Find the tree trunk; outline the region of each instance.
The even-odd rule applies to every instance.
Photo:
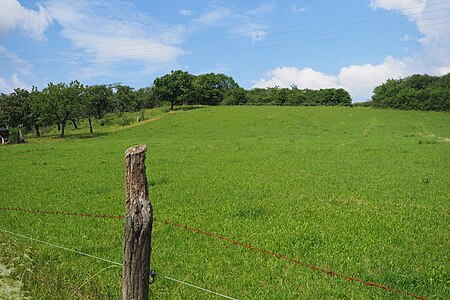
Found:
[[[122,300],[148,300],[148,293],[150,266],[151,244],[151,235],[153,216],[151,204],[149,200],[146,173],[145,165],[146,145],[140,145],[128,149],[125,154],[126,174],[125,180],[126,198],[126,213],[124,229],[123,260],[122,287]]]
[[[60,137],[64,137],[66,122],[67,121],[62,121],[61,124],[61,132]]]
[[[35,132],[36,137],[40,137],[41,136],[40,132],[39,127],[35,122],[34,126]]]
[[[170,104],[170,110],[173,110],[174,106],[174,101],[171,101]]]
[[[75,129],[78,129],[78,127],[75,119],[73,119],[71,120]]]
[[[91,136],[93,133],[92,122],[92,118],[90,117],[88,117],[90,132]]]
[[[57,123],[58,131],[61,131],[61,122],[58,121]]]

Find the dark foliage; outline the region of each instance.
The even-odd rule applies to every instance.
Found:
[[[450,111],[450,73],[444,76],[414,75],[401,79],[391,79],[374,89],[374,94],[372,98],[371,105],[375,107],[389,108],[409,110],[421,110]]]
[[[268,105],[291,106],[323,106],[346,105],[351,105],[351,98],[348,92],[343,89],[336,89],[332,88],[328,89],[313,90],[309,89],[299,89],[294,86],[290,89],[286,88],[264,88],[266,89],[256,88],[248,91],[240,90],[231,90],[223,102],[224,105],[238,105],[242,104],[251,105]]]

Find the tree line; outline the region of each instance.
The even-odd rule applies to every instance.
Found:
[[[450,73],[442,76],[419,75],[417,74],[401,79],[391,79],[376,87],[371,101],[365,105],[376,107],[410,110],[421,110],[444,111],[450,111]]]
[[[250,90],[246,90],[240,87],[231,77],[221,74],[210,73],[197,76],[178,70],[165,75],[159,78],[155,79],[152,89],[157,97],[162,101],[170,102],[171,108],[176,104],[190,104],[223,105],[284,105],[293,106],[306,105],[310,106],[327,105],[351,105],[351,99],[350,95],[346,90],[333,88],[317,90],[305,89],[299,89],[294,85],[289,88],[282,88],[278,87],[270,88],[255,88]]]
[[[137,90],[125,85],[110,86],[106,85],[99,85],[85,86],[76,80],[69,83],[50,83],[40,92],[35,86],[29,91],[25,89],[17,88],[13,93],[0,95],[0,128],[8,128],[14,137],[20,142],[22,130],[29,131],[33,130],[36,136],[41,137],[40,128],[47,126],[57,125],[61,137],[64,136],[67,123],[71,122],[77,129],[77,122],[84,118],[88,120],[91,135],[93,131],[92,119],[101,119],[108,113],[122,114],[125,112],[138,111],[143,108],[151,108],[160,106],[149,88],[142,88]]]
[[[129,86],[119,84],[86,86],[76,80],[69,83],[50,83],[40,91],[35,87],[30,90],[16,88],[13,93],[0,95],[0,136],[4,135],[5,129],[19,142],[22,138],[22,131],[28,132],[33,131],[38,138],[42,127],[57,126],[62,138],[65,133],[65,128],[69,122],[76,128],[80,119],[88,119],[91,135],[93,131],[93,119],[100,120],[110,113],[122,115],[126,112],[135,112],[147,108],[153,108],[167,105],[172,109],[177,105],[199,104],[204,105],[275,105],[298,106],[316,106],[351,105],[351,96],[345,89],[335,88],[315,90],[309,89],[300,89],[294,85],[289,88],[257,88],[246,90],[239,86],[232,77],[222,74],[209,73],[196,76],[184,71],[178,70],[155,79],[152,86],[136,90]],[[401,79],[390,79],[375,88],[371,101],[358,104],[358,106],[366,106],[401,109],[450,111],[450,73],[444,76],[414,75]]]
[[[118,84],[114,85],[84,85],[76,80],[69,83],[61,83],[55,84],[51,82],[40,92],[35,86],[29,91],[25,89],[17,88],[13,93],[0,95],[0,128],[7,128],[16,140],[20,141],[22,131],[28,132],[33,131],[38,138],[41,134],[41,127],[57,126],[62,138],[65,134],[66,125],[71,122],[76,129],[80,119],[88,119],[91,135],[93,131],[93,119],[101,120],[106,114],[113,113],[120,115],[126,112],[136,112],[142,109],[160,107],[167,104],[173,110],[175,105],[188,105],[192,104],[209,105],[351,105],[351,99],[349,93],[342,89],[302,90],[293,85],[290,89],[284,88],[274,88],[245,90],[238,85],[232,77],[222,74],[209,73],[196,76],[184,71],[178,70],[155,79],[152,86],[135,90],[130,86]]]

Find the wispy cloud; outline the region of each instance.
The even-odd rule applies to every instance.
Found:
[[[194,31],[204,31],[210,29],[211,27],[222,28],[229,35],[234,37],[247,38],[253,42],[263,41],[268,34],[267,30],[268,26],[265,20],[267,15],[271,13],[275,8],[275,2],[266,2],[250,9],[243,9],[235,5],[224,5],[220,6],[215,4],[210,7],[202,14],[198,17],[194,19],[190,27]]]
[[[32,73],[32,68],[31,64],[27,61],[23,59],[18,55],[15,53],[10,51],[6,48],[5,47],[0,45],[0,61],[7,63],[5,64],[7,65],[3,65],[3,71],[13,67],[14,71],[14,72],[18,72],[23,75],[31,75]]]
[[[199,29],[206,28],[214,26],[222,25],[225,19],[229,17],[232,13],[231,10],[225,7],[214,7],[210,8],[204,13],[197,18],[193,20],[193,25],[197,28]]]
[[[342,87],[348,90],[356,102],[370,99],[374,88],[388,79],[408,76],[417,73],[425,73],[437,75],[443,75],[450,72],[450,57],[447,52],[450,47],[450,28],[446,19],[447,9],[438,8],[448,8],[445,3],[439,0],[373,0],[370,6],[374,9],[383,9],[398,12],[408,17],[410,21],[414,22],[421,35],[420,37],[405,36],[404,41],[418,40],[421,48],[408,56],[398,58],[388,55],[378,64],[361,64],[342,67],[337,74],[326,74],[309,68],[281,67],[272,70],[263,75],[261,79],[256,82],[254,87],[266,87],[273,86],[288,87],[294,83],[300,88],[313,88]]]
[[[32,38],[38,40],[45,40],[45,36],[44,33],[52,21],[51,17],[43,6],[37,5],[38,10],[29,9],[23,6],[16,0],[2,0],[0,12],[0,34],[16,28],[20,28]]]
[[[297,5],[292,3],[291,8],[292,13],[296,14],[305,12],[306,11],[310,8],[308,7],[297,7]]]
[[[267,2],[259,5],[253,9],[252,9],[245,12],[243,13],[250,16],[261,17],[262,17],[268,14],[272,13],[276,6],[275,2]]]
[[[179,11],[179,15],[184,16],[192,16],[194,14],[193,11],[186,9],[182,9]]]
[[[72,43],[75,48],[81,50],[85,58],[92,63],[97,64],[95,72],[91,72],[92,76],[109,73],[108,69],[111,65],[126,62],[139,62],[142,68],[152,65],[166,66],[176,62],[185,53],[179,46],[184,40],[183,33],[185,28],[178,26],[172,26],[160,23],[147,16],[135,11],[132,5],[128,2],[112,1],[93,2],[89,1],[59,1],[51,0],[46,2],[45,6],[50,14],[62,27],[61,35]]]
[[[11,93],[16,88],[30,89],[30,86],[28,85],[20,79],[19,78],[19,74],[15,73],[6,78],[0,76],[0,92],[5,93]]]

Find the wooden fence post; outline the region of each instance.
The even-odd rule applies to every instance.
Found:
[[[126,200],[126,213],[124,229],[123,260],[122,285],[122,300],[148,300],[151,245],[151,234],[153,218],[153,214],[151,204],[149,199],[145,165],[146,149],[146,145],[139,145],[128,149],[125,154],[126,175],[125,178]]]

